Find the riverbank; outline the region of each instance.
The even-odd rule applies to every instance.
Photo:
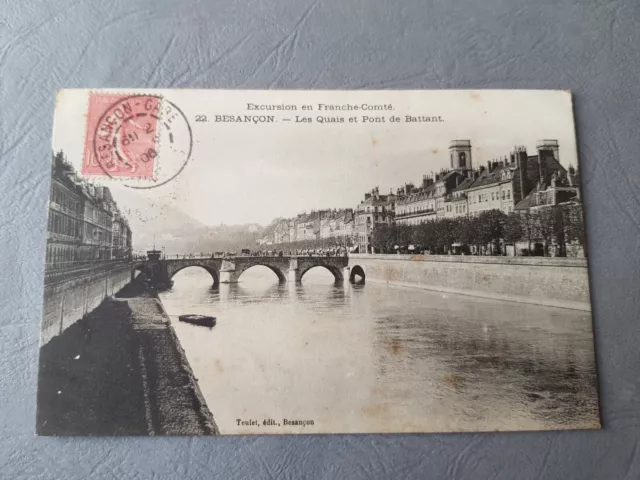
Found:
[[[365,255],[358,254],[349,256],[349,268],[360,267],[364,272],[366,280],[399,286],[425,289],[460,295],[586,311],[591,311],[589,288],[589,283],[586,259],[549,258],[541,257],[484,257],[453,255]]]
[[[142,283],[132,282],[115,297],[107,298],[100,306],[41,347],[40,356],[37,421],[36,428],[39,435],[214,435],[219,433],[213,417],[206,404],[181,346],[162,306],[154,292],[146,290]]]

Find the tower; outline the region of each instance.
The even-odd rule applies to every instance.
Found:
[[[451,168],[461,170],[467,170],[472,168],[471,144],[470,140],[452,140],[449,145]]]
[[[552,156],[559,164],[559,145],[557,140],[551,139],[538,140],[536,147],[538,154],[538,170],[540,183],[544,183],[549,181],[554,168],[554,162],[548,162],[547,159]]]
[[[537,141],[536,147],[538,151],[552,151],[554,156],[555,160],[559,162],[559,145],[558,140],[552,139],[545,139]]]

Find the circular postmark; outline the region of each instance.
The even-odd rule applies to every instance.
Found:
[[[185,115],[175,104],[160,96],[140,94],[127,96],[110,96],[107,107],[96,121],[92,147],[97,173],[110,177],[131,188],[146,189],[158,187],[169,182],[182,172],[190,158],[193,145],[193,139],[191,127]]]

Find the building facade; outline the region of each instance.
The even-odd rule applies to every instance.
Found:
[[[395,217],[396,195],[390,192],[388,195],[380,195],[378,187],[375,187],[370,193],[366,193],[363,200],[358,206],[355,211],[355,227],[356,231],[358,252],[363,253],[372,253],[372,236],[376,225],[386,224],[389,225],[395,223]]]
[[[126,259],[131,257],[132,234],[126,218],[122,215],[108,188],[98,187],[81,182],[77,177],[74,170],[60,152],[52,157],[52,176],[50,194],[46,257],[47,269],[67,268],[90,261],[109,260],[117,258]]]
[[[349,209],[329,209],[314,211],[310,213],[302,213],[291,219],[279,219],[267,228],[263,237],[257,242],[261,245],[279,245],[298,242],[323,240],[335,238],[338,245],[351,245],[355,230],[354,210]]]
[[[46,252],[46,260],[47,268],[55,268],[67,264],[79,261],[79,247],[82,242],[83,214],[83,204],[82,191],[73,180],[73,171],[59,158],[54,157],[52,168]]]
[[[577,185],[568,186],[567,171],[559,162],[559,146],[557,140],[539,140],[536,145],[536,155],[528,155],[525,147],[519,146],[500,159],[495,159],[473,169],[471,149],[471,142],[467,140],[452,140],[449,145],[450,169],[444,170],[433,176],[424,176],[421,188],[415,188],[411,183],[399,190],[404,195],[397,197],[395,217],[397,224],[414,225],[435,219],[463,217],[494,209],[500,210],[507,214],[516,211],[516,205],[533,192],[542,192],[548,190],[553,177],[556,186],[563,182],[559,191],[569,192],[561,188],[575,189],[569,194],[575,197]]]

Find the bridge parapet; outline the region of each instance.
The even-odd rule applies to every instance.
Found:
[[[329,270],[334,276],[337,282],[342,282],[345,278],[343,271],[348,265],[348,257],[307,256],[261,256],[208,257],[186,258],[188,257],[179,258],[152,259],[136,263],[133,269],[142,271],[151,277],[152,281],[158,285],[165,284],[169,285],[173,276],[184,268],[195,266],[203,268],[211,274],[214,282],[214,286],[220,283],[236,283],[244,271],[255,266],[265,266],[273,271],[281,282],[290,281],[300,282],[305,273],[310,269],[316,267],[323,267]]]

